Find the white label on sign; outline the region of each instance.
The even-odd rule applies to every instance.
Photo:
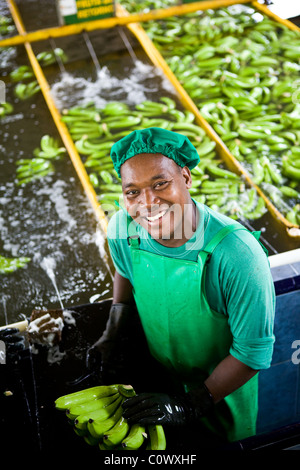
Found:
[[[59,0],[59,6],[62,16],[67,16],[72,15],[77,13],[77,11],[76,0]]]

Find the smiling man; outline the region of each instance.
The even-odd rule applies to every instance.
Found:
[[[132,132],[112,146],[111,155],[115,169],[121,177],[125,208],[117,212],[111,219],[108,229],[108,242],[116,270],[114,284],[113,304],[105,332],[92,349],[102,352],[104,361],[107,348],[111,349],[130,312],[133,298],[138,311],[151,354],[163,366],[171,378],[182,385],[182,393],[175,395],[171,393],[142,393],[124,402],[124,415],[130,422],[153,423],[174,427],[200,425],[231,442],[255,434],[258,405],[258,370],[270,367],[274,343],[273,328],[275,304],[275,294],[266,253],[254,235],[238,223],[193,200],[189,192],[192,182],[191,171],[199,162],[197,151],[188,139],[183,135],[159,128],[149,128]]]

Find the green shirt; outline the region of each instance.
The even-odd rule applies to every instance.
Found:
[[[245,230],[238,230],[225,237],[216,248],[207,267],[206,288],[207,301],[212,309],[227,316],[233,339],[230,353],[236,358],[250,367],[257,370],[270,367],[274,342],[273,330],[275,307],[275,295],[274,286],[267,257],[260,244],[251,233]],[[198,254],[221,228],[229,224],[236,223],[231,219],[214,211],[202,204],[194,201],[200,214],[199,221],[195,234],[188,242],[181,246],[175,248],[165,247],[152,238],[144,228],[138,225],[137,232],[140,237],[140,249],[149,251],[164,256],[196,261]],[[127,217],[125,211],[119,210],[110,220],[107,234],[110,251],[116,270],[134,286],[130,250],[127,240]]]

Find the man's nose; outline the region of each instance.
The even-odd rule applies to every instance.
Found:
[[[148,209],[150,209],[154,204],[158,204],[159,203],[159,199],[152,189],[146,189],[140,192],[139,204],[143,206]]]

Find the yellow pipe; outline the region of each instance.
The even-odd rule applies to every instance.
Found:
[[[76,24],[60,26],[58,27],[49,28],[27,33],[23,28],[23,31],[18,29],[19,34],[13,37],[0,40],[0,47],[14,46],[28,42],[30,43],[48,39],[51,37],[55,38],[79,34],[84,31],[90,31],[111,28],[117,26],[123,26],[132,23],[136,23],[160,19],[176,15],[182,15],[199,10],[205,10],[211,8],[216,8],[237,3],[236,0],[214,0],[210,1],[196,2],[168,8],[155,10],[145,13],[140,13],[103,19],[89,21]],[[248,3],[249,0],[240,0],[239,3]]]
[[[253,7],[254,8],[260,11],[264,14],[268,16],[275,21],[280,23],[286,26],[290,29],[292,30],[299,31],[300,33],[300,28],[289,20],[283,19],[274,13],[265,5],[261,4],[258,1],[254,0],[251,2]]]
[[[24,45],[25,46],[30,62],[44,97],[60,135],[83,187],[85,191],[100,224],[106,234],[107,228],[107,219],[98,202],[96,194],[90,183],[89,178],[72,139],[66,126],[61,120],[61,116],[55,105],[50,93],[50,87],[36,58],[31,46],[27,41]],[[25,31],[21,18],[14,2],[14,0],[7,0],[11,13],[17,28],[22,35]]]
[[[245,180],[250,185],[255,188],[257,192],[264,200],[272,215],[287,227],[290,228],[298,226],[291,223],[285,218],[271,202],[262,191],[252,180],[248,174],[237,160],[236,160],[218,135],[209,124],[201,115],[197,107],[188,94],[184,89],[164,59],[142,27],[138,24],[133,24],[131,23],[126,26],[137,38],[153,63],[160,68],[172,84],[177,92],[184,106],[194,114],[196,122],[204,129],[211,139],[215,141],[217,150],[229,168],[239,173]],[[118,10],[123,10],[123,14],[127,14],[122,7],[118,6]]]

